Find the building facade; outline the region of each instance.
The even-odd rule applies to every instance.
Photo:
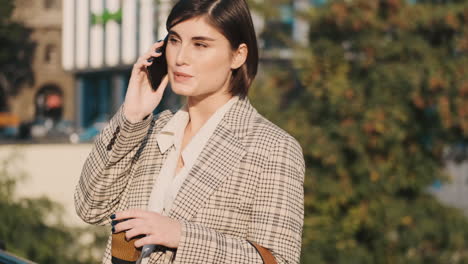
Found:
[[[63,0],[63,35],[62,64],[64,69],[73,73],[76,79],[75,118],[78,127],[86,128],[109,119],[123,101],[130,76],[130,71],[133,64],[156,40],[164,38],[167,33],[165,27],[165,21],[175,1],[167,0],[99,0],[95,1]],[[271,36],[262,34],[264,28],[269,27],[280,28],[288,35],[302,43],[306,42],[307,30],[306,24],[293,18],[295,10],[303,9],[312,3],[308,0],[296,0],[286,4],[281,8],[282,12],[280,18],[270,19],[253,14],[253,19],[259,38],[260,47],[262,51],[277,51],[273,53],[261,52],[266,57],[279,56],[283,59],[289,59],[287,48],[275,42]],[[177,97],[172,94],[170,89],[166,89],[167,93],[164,98],[162,105],[156,111],[179,104]]]
[[[83,131],[99,123],[107,121],[123,101],[132,66],[136,59],[149,48],[153,42],[166,36],[165,21],[172,6],[177,1],[171,0],[15,0],[16,6],[14,18],[33,30],[32,38],[36,45],[33,66],[35,84],[22,88],[20,94],[10,100],[11,111],[23,122],[42,120],[49,118],[56,120],[69,120],[78,131]],[[287,60],[291,58],[291,50],[279,43],[264,29],[279,28],[292,39],[302,43],[306,43],[307,33],[307,24],[293,17],[296,12],[316,2],[308,0],[295,0],[282,5],[280,17],[266,18],[253,13],[253,19],[259,39],[261,57],[266,61],[273,59]],[[179,104],[178,99],[167,88],[168,92],[159,110]]]
[[[75,122],[77,127],[85,129],[107,121],[123,102],[130,76],[131,68],[139,56],[147,51],[152,44],[165,36],[165,20],[172,5],[172,1],[136,0],[101,0],[95,1],[63,0],[63,8],[62,65],[65,70],[75,75]],[[167,107],[167,104],[174,104],[174,96],[167,95],[160,108]]]
[[[15,0],[16,7],[13,16],[14,20],[22,23],[27,27],[32,29],[32,33],[31,38],[36,44],[34,56],[33,60],[34,84],[30,85],[25,84],[20,93],[9,101],[11,112],[18,116],[22,122],[35,120],[39,119],[50,118],[57,120],[74,120],[75,114],[74,93],[75,95],[74,75],[64,70],[61,64],[62,36],[62,0]]]

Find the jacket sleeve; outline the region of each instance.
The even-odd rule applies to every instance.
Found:
[[[248,241],[257,243],[271,251],[278,263],[299,263],[300,259],[302,233],[304,214],[304,191],[303,187],[305,168],[302,150],[296,140],[291,137],[287,137],[278,142],[271,152],[268,163],[264,165],[263,172],[260,176],[247,239],[230,236],[198,224],[186,221],[182,221],[182,234],[175,258],[174,263],[263,263],[255,248]]]
[[[87,158],[84,164],[79,181],[76,187],[74,197],[76,211],[79,217],[89,224],[106,224],[109,220],[109,216],[114,213],[119,201],[120,194],[123,192],[127,184],[129,177],[128,173],[132,165],[135,154],[147,133],[153,118],[152,114],[141,121],[136,123],[132,123],[125,118],[122,105],[109,123],[98,136],[95,141],[91,152]]]

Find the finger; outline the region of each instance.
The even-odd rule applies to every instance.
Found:
[[[154,43],[150,48],[148,51],[149,53],[153,52],[160,47],[162,47],[164,44],[164,40],[162,39],[160,40],[159,41]]]
[[[142,236],[146,235],[143,228],[141,227],[136,227],[126,231],[125,233],[125,237],[127,241],[131,240],[131,239],[141,235]]]
[[[151,56],[147,56],[149,57],[143,57],[142,59],[142,63],[144,66],[148,66],[152,64],[153,63],[155,58]]]
[[[128,210],[115,213],[115,217],[114,220],[118,220],[132,218],[142,218],[146,213],[146,211],[139,209],[130,209]]]
[[[152,61],[147,61],[149,60],[143,57],[140,57],[134,65],[134,70],[141,71],[139,70],[143,70],[146,67],[150,66],[152,63]]]
[[[154,60],[159,57],[162,56],[162,52],[152,52],[144,55],[144,57],[145,61],[143,62],[145,66],[149,66],[149,65],[153,64]]]
[[[142,57],[147,61],[152,58],[156,58],[161,56],[164,53],[160,52],[157,52],[153,51],[151,52],[145,53]]]
[[[137,73],[144,69],[144,67],[146,67],[150,65],[151,64],[147,62],[145,63],[142,59],[138,59],[133,66],[132,72],[134,72],[131,74]]]
[[[166,74],[158,87],[158,88],[155,93],[159,96],[162,96],[164,92],[165,88],[166,89],[168,82],[169,79],[167,74]]]
[[[136,240],[134,244],[136,248],[141,247],[145,245],[156,244],[157,244],[156,241],[153,241],[153,237],[149,235],[150,236],[146,236],[140,239]]]
[[[117,233],[131,229],[139,225],[138,224],[139,219],[135,219],[133,218],[131,219],[115,220],[113,221],[114,233]],[[114,223],[114,222],[119,222],[115,224]]]
[[[158,54],[154,52],[155,53],[146,53],[139,57],[135,64],[136,66],[137,64],[139,69],[140,68],[144,66],[148,66],[151,65],[154,60],[155,57],[158,57],[162,55],[160,54]]]
[[[164,54],[161,52],[153,52],[148,54],[148,58],[154,57],[155,58],[162,56]]]

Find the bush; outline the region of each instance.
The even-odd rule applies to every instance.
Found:
[[[16,154],[0,162],[0,239],[6,246],[6,250],[10,252],[38,263],[60,264],[65,263],[87,264],[92,263],[99,263],[107,236],[106,231],[101,228],[83,228],[71,227],[64,224],[62,217],[64,211],[61,205],[45,197],[37,198],[18,198],[15,194],[16,185],[19,181],[27,179],[20,169],[20,157]],[[86,237],[88,241],[83,241]]]
[[[330,1],[322,7],[304,11],[302,15],[310,24],[309,47],[295,47],[297,57],[293,63],[294,69],[290,72],[282,65],[264,67],[273,73],[258,80],[252,91],[252,100],[262,113],[287,130],[299,140],[303,148],[307,165],[305,191],[306,216],[303,237],[303,263],[468,263],[468,221],[458,210],[442,206],[426,189],[436,180],[446,181],[448,177],[444,174],[443,149],[454,143],[466,142],[468,135],[468,1],[424,1],[418,4],[409,4],[401,0],[370,1],[366,0],[342,1]],[[293,84],[295,79],[299,80],[299,85]]]

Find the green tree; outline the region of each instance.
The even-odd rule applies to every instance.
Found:
[[[337,0],[305,11],[300,15],[310,23],[309,47],[295,47],[297,56],[292,65],[263,65],[263,70],[271,73],[260,77],[252,91],[252,101],[261,112],[295,136],[302,145],[307,165],[306,178],[306,211],[303,242],[302,263],[468,263],[468,221],[460,211],[441,205],[427,190],[435,180],[449,180],[444,173],[443,151],[455,143],[467,143],[468,132],[468,1],[422,1],[412,4],[402,0],[357,0],[351,1]]]
[[[19,23],[12,21],[12,15],[14,8],[14,0],[0,0],[0,86],[0,112],[8,110],[8,97],[16,95],[19,91],[22,84],[26,82],[33,83],[32,61],[35,47],[35,43],[30,39],[31,30]]]
[[[107,236],[109,232],[101,228],[90,229],[89,227],[83,228],[71,227],[64,224],[62,217],[64,211],[61,205],[45,197],[39,198],[19,198],[15,193],[18,182],[27,179],[20,169],[21,158],[16,154],[0,162],[0,239],[6,246],[7,251],[38,263],[47,263],[54,264],[71,263],[80,264],[99,263]]]

